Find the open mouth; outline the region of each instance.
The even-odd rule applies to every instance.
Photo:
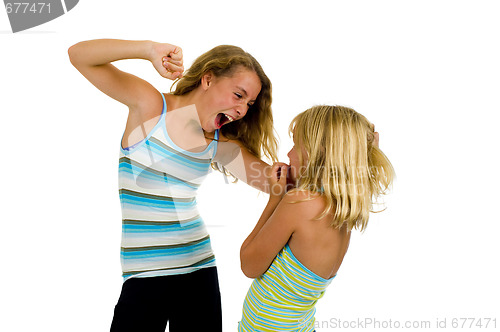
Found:
[[[235,120],[235,118],[231,116],[224,113],[218,113],[216,117],[216,124],[217,128],[221,128],[223,125],[231,122]]]

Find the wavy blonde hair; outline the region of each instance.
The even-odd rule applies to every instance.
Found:
[[[346,226],[348,230],[357,229],[362,231],[366,228],[369,217],[369,212],[373,212],[373,206],[378,197],[386,193],[393,181],[395,173],[392,165],[386,156],[374,143],[374,127],[364,116],[349,108],[341,106],[314,106],[295,117],[289,127],[289,131],[298,147],[297,151],[302,167],[298,176],[297,190],[306,190],[320,193],[326,200],[327,206],[316,219],[320,219],[333,212],[332,227],[340,228]],[[307,154],[305,157],[301,150]]]
[[[271,82],[256,59],[251,55],[239,47],[230,45],[220,45],[203,54],[197,58],[181,79],[177,79],[175,90],[171,93],[174,95],[183,95],[188,93],[200,86],[202,77],[209,72],[213,73],[217,77],[230,77],[235,73],[237,69],[243,67],[256,73],[260,79],[261,85],[261,90],[255,102],[249,109],[243,118],[225,125],[220,129],[222,134],[228,139],[237,140],[242,143],[247,150],[258,158],[266,157],[273,161],[277,161],[277,140],[274,133],[272,111],[271,107],[272,97],[272,89]]]

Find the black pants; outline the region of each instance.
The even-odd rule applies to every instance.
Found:
[[[115,309],[113,320],[111,327],[111,332],[164,332],[168,321],[170,332],[209,331],[222,331],[221,303],[217,272],[216,267],[202,269],[191,273],[170,276],[139,278],[131,278],[124,282],[121,294]]]

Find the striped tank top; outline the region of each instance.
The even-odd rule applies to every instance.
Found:
[[[315,274],[298,261],[287,244],[276,257],[267,271],[261,276],[253,281],[244,301],[242,319],[239,323],[238,331],[273,331],[294,331],[307,332],[314,331],[315,313],[315,304],[323,295],[327,287],[335,277],[325,279]]]
[[[168,135],[165,122],[166,112],[166,103],[163,95],[163,109],[159,121],[144,140],[128,148],[120,148],[119,171],[119,193],[122,211],[122,229],[121,260],[124,281],[132,277],[150,277],[189,273],[203,268],[215,266],[215,259],[206,227],[197,209],[196,197],[197,189],[211,169],[211,163],[217,149],[218,130],[215,134],[215,140],[210,143],[204,151],[197,153],[186,151],[176,145]]]

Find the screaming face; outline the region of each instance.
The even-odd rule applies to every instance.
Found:
[[[208,132],[212,132],[220,128],[224,125],[241,119],[245,116],[248,110],[253,104],[259,95],[261,88],[261,83],[257,74],[253,71],[244,68],[240,68],[234,72],[232,76],[228,77],[222,76],[218,77],[208,74],[204,82],[205,96],[204,105],[207,105],[200,117],[203,129]]]

